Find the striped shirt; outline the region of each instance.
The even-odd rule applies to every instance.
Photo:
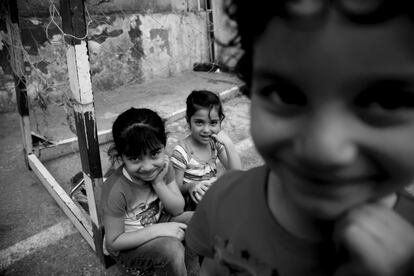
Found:
[[[202,161],[195,156],[190,146],[183,139],[175,147],[171,156],[171,162],[174,168],[178,170],[184,171],[183,184],[194,182],[199,182],[203,181],[210,183],[214,182],[217,178],[217,159],[220,152],[224,150],[224,146],[219,143],[211,141],[210,143],[211,149],[211,158],[207,161]]]

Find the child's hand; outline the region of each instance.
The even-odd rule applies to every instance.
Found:
[[[350,261],[338,269],[334,276],[340,276],[344,275],[351,276],[357,275],[378,276],[403,276],[414,275],[414,227],[397,214],[392,209],[376,204],[367,204],[349,212],[344,219],[337,224],[336,233],[340,243],[349,254]]]
[[[184,239],[185,233],[187,226],[186,224],[178,222],[167,222],[165,223],[160,223],[156,224],[159,229],[159,235],[162,236],[174,237],[182,241]]]
[[[213,139],[218,142],[224,145],[229,145],[227,144],[232,143],[232,141],[228,135],[227,134],[227,133],[222,130],[217,133],[218,134],[213,134],[211,135],[212,139]]]
[[[168,172],[169,164],[169,159],[167,155],[165,155],[164,160],[164,164],[160,171],[156,177],[153,181],[153,185],[155,185],[159,183],[164,181],[164,178],[167,172]]]
[[[198,204],[199,202],[202,198],[211,185],[211,183],[207,182],[201,182],[193,185],[192,186],[189,190],[189,193],[192,200]]]

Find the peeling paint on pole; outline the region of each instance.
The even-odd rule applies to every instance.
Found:
[[[85,105],[89,104],[93,102],[93,98],[91,81],[90,68],[88,56],[87,45],[85,41],[81,41],[81,43],[68,47],[67,51],[68,69],[69,76],[70,80],[70,85],[72,93],[73,98],[76,102],[80,104]]]

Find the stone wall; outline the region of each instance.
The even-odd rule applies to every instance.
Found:
[[[111,93],[112,89],[134,82],[141,83],[159,77],[173,76],[183,71],[192,69],[194,63],[202,63],[209,62],[209,48],[207,28],[207,14],[203,5],[204,1],[188,0],[90,0],[86,2],[88,28],[88,41],[93,90],[99,92]],[[70,97],[66,63],[66,52],[59,13],[59,2],[53,4],[52,0],[18,0],[21,35],[25,54],[25,75],[27,79],[28,94],[32,104],[46,109],[49,104],[61,104],[68,101]],[[15,111],[15,95],[12,71],[8,62],[9,56],[7,49],[9,46],[5,21],[6,17],[2,16],[0,23],[0,112]]]

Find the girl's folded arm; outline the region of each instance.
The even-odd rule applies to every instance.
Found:
[[[175,169],[175,181],[180,190],[182,194],[186,194],[190,192],[194,187],[197,183],[196,182],[186,183],[184,185],[183,177],[184,179],[184,171],[182,170]]]
[[[187,192],[188,192],[186,185],[182,185],[184,184],[183,182],[184,174],[184,170],[181,170],[174,168],[175,173],[175,177],[176,183],[180,190],[183,194]]]
[[[148,241],[160,236],[158,229],[160,226],[156,224],[148,226],[139,230],[125,233],[124,224],[124,219],[121,217],[114,217],[109,215],[105,215],[104,220],[106,243],[107,247],[111,250],[117,251],[121,250],[125,250],[137,247]]]
[[[153,184],[154,189],[163,204],[165,208],[170,214],[175,216],[181,214],[184,209],[185,202],[180,190],[175,180],[176,179],[172,179],[168,184],[164,181],[159,182]]]

